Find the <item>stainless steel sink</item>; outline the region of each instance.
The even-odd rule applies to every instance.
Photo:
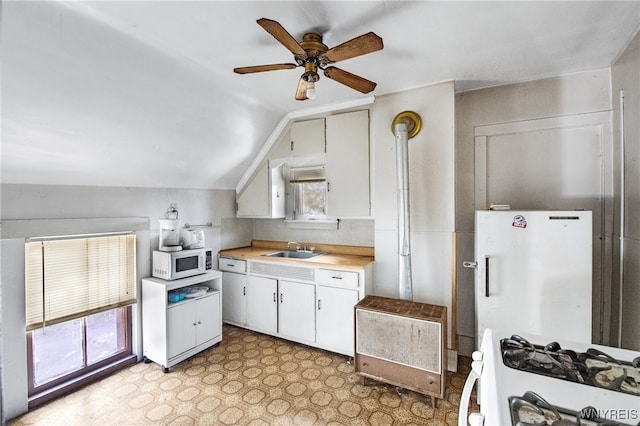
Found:
[[[327,254],[326,252],[302,251],[285,250],[266,254],[264,254],[261,256],[272,257],[284,258],[299,259],[309,259],[321,256]]]

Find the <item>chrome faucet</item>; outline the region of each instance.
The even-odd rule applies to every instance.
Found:
[[[287,243],[287,248],[290,249],[292,244],[296,246],[295,250],[297,251],[301,250],[302,247],[300,243],[294,242],[292,241]]]

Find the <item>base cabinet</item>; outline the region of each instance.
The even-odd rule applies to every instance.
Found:
[[[278,281],[272,278],[251,276],[244,273],[230,272],[224,271],[223,276],[223,312],[222,317],[224,322],[238,326],[250,328],[256,331],[267,333],[277,333],[277,315],[278,311],[277,296],[277,289]],[[245,261],[227,258],[219,258],[219,268],[237,271],[244,271],[246,267]]]
[[[221,335],[221,326],[220,322],[215,320],[218,316],[220,308],[220,294],[217,292],[201,298],[181,304],[177,304],[168,308],[168,346],[169,358],[173,358],[192,349],[216,338]]]
[[[246,295],[248,283],[247,282],[247,275],[233,272],[223,272],[223,282],[222,303],[223,309],[222,314],[222,318],[224,322],[240,326],[246,326],[247,318],[247,304]]]
[[[248,276],[247,305],[247,326],[254,330],[267,333],[277,333],[278,329],[277,316],[278,308],[277,299],[278,283],[277,279],[255,276]]]
[[[279,332],[282,337],[311,344],[315,343],[315,314],[314,310],[315,300],[315,285],[299,282],[279,280]]]
[[[318,286],[317,291],[316,314],[316,342],[319,347],[328,350],[350,356],[354,356],[354,323],[353,308],[358,302],[359,298],[359,294],[357,290],[346,289],[322,286]]]
[[[179,280],[168,281],[156,278],[142,278],[143,355],[146,362],[157,362],[168,372],[168,368],[192,356],[205,349],[222,341],[222,311],[221,304],[222,274],[218,271],[211,271],[204,274]],[[169,291],[187,288],[194,285],[208,287],[207,292],[197,297],[189,298],[173,303],[169,301]]]
[[[300,266],[289,263],[247,260],[221,256],[219,260],[219,268],[223,271],[223,320],[227,323],[349,356],[354,357],[354,306],[371,290],[373,265],[360,269],[337,269],[322,267]]]

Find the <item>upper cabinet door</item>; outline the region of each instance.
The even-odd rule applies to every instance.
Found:
[[[266,161],[260,168],[256,174],[244,189],[237,199],[238,204],[237,217],[269,217],[270,213],[270,195],[269,172],[268,164]]]
[[[328,212],[331,217],[345,217],[370,216],[369,131],[369,121],[368,110],[363,110],[326,117],[326,142],[328,194]]]
[[[325,119],[321,118],[317,119],[291,123],[289,150],[288,156],[296,156],[325,153]]]
[[[285,204],[285,185],[284,178],[282,174],[282,165],[276,167],[270,168],[269,163],[265,162],[253,178],[238,197],[237,202],[238,204],[237,215],[239,217],[272,218],[283,218],[285,214],[284,208]]]

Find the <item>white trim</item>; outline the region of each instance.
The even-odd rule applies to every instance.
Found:
[[[475,177],[475,210],[481,209],[480,210],[487,208],[486,185],[486,176],[487,172],[486,168],[487,164],[487,136],[476,136],[474,145],[475,151],[475,169],[474,173]],[[482,183],[478,182],[479,178],[483,179]]]
[[[102,233],[129,232],[149,230],[149,217],[122,217],[120,218],[80,218],[58,219],[12,219],[0,221],[0,239],[29,238],[38,237],[42,238],[63,235],[94,234]]]
[[[610,122],[610,111],[597,112],[573,115],[528,120],[488,125],[478,126],[474,128],[474,136],[493,136],[506,134],[519,133],[560,128],[580,127],[594,125],[599,125]]]

